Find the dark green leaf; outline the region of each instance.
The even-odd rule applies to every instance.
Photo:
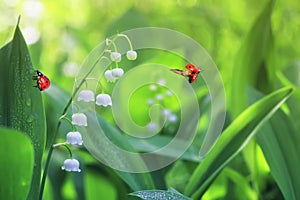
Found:
[[[196,169],[193,174],[185,190],[185,194],[190,196],[190,195],[194,198],[198,198],[201,196],[223,168],[239,153],[257,131],[262,124],[271,117],[280,106],[291,94],[293,90],[290,88],[284,88],[274,92],[257,102],[253,105],[247,109],[241,114],[232,123],[222,134],[213,148],[203,160]]]
[[[35,74],[27,47],[18,25],[15,31],[13,40],[0,50],[0,83],[0,125],[13,128],[14,129],[20,130],[29,136],[33,144],[35,157],[31,188],[28,199],[37,199],[41,173],[41,161],[44,148],[45,138],[45,116],[40,91],[36,88],[32,86],[36,84],[32,79],[33,75]]]
[[[30,187],[31,178],[33,173],[34,156],[33,147],[31,143],[30,138],[25,134],[19,131],[11,129],[0,128],[0,138],[1,136],[0,145],[0,185],[1,183],[0,192],[0,199],[13,200],[23,200],[27,197]]]
[[[131,195],[136,196],[144,200],[160,200],[164,199],[173,200],[190,200],[190,198],[186,197],[175,190],[173,189],[169,189],[168,191],[160,190],[147,190],[134,192],[129,195]]]

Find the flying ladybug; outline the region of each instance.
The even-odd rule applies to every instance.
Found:
[[[204,71],[197,67],[192,64],[188,64],[184,67],[188,70],[187,71],[185,70],[175,69],[171,69],[171,71],[175,73],[183,76],[188,77],[189,84],[190,83],[192,83],[197,80],[198,76],[198,74],[202,71]]]
[[[50,81],[48,77],[47,77],[42,73],[38,70],[34,71],[36,72],[36,75],[33,76],[33,80],[36,80],[36,85],[33,87],[37,87],[40,91],[44,91],[45,90],[48,88],[49,88],[50,84]]]

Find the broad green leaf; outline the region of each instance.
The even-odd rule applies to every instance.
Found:
[[[217,142],[213,148],[207,155],[199,165],[194,172],[185,190],[185,195],[191,196],[193,198],[199,198],[220,172],[224,168],[243,148],[257,131],[263,123],[267,120],[277,111],[280,106],[291,94],[293,90],[291,88],[287,87],[274,92],[265,97],[254,104],[239,115],[221,135]]]
[[[263,125],[256,135],[258,144],[259,144],[262,150],[270,168],[272,175],[277,183],[283,194],[286,199],[300,199],[300,175],[298,171],[298,166],[300,166],[300,150],[299,146],[300,136],[292,119],[282,111],[280,109],[267,123]],[[251,92],[250,97],[252,102],[262,96],[262,95],[257,92]]]
[[[0,51],[0,96],[2,97],[0,100],[0,125],[19,130],[27,134],[30,138],[34,147],[34,166],[30,192],[27,198],[31,200],[37,199],[39,188],[41,172],[41,161],[44,148],[45,138],[45,117],[41,95],[41,92],[36,88],[32,86],[36,84],[32,79],[33,75],[35,74],[27,47],[19,27],[17,25],[13,39],[13,40],[3,47]]]
[[[260,15],[257,19],[252,28],[247,35],[236,57],[235,64],[233,69],[232,84],[232,90],[231,95],[227,98],[229,98],[232,106],[231,110],[235,118],[245,107],[246,109],[247,103],[246,88],[247,84],[260,87],[268,87],[267,84],[270,84],[270,79],[273,79],[275,69],[269,69],[268,67],[276,65],[268,65],[267,60],[271,53],[272,42],[271,19],[270,19],[273,7],[275,0],[270,0]],[[265,81],[263,83],[260,81]]]
[[[129,195],[140,197],[138,198],[140,198],[144,200],[160,200],[164,199],[173,200],[190,200],[190,198],[186,197],[175,190],[171,188],[172,189],[166,190],[168,191],[160,190],[146,190],[134,192]]]
[[[0,128],[0,138],[1,136],[0,145],[0,185],[1,183],[0,192],[0,199],[5,199],[22,200],[26,199],[30,189],[31,178],[33,173],[34,155],[33,147],[29,137],[22,132],[12,129]]]
[[[151,189],[155,187],[151,177],[149,173],[130,173],[115,171],[130,187],[133,190]],[[124,137],[122,133],[107,122],[99,115],[97,115],[98,120],[101,126],[107,135],[115,144],[120,145],[120,147],[134,151],[134,150]],[[65,93],[58,87],[54,84],[52,84],[51,88],[49,93],[46,93],[47,102],[49,107],[59,107],[63,108],[63,107],[67,102],[67,94]],[[123,158],[119,158],[120,162],[125,162],[122,164],[127,164],[130,162],[132,162],[128,164],[134,164],[142,163],[142,160],[133,162],[133,161],[124,160]],[[69,112],[67,117],[71,117],[71,113]],[[90,125],[93,122],[89,122]],[[84,145],[88,145],[86,142]],[[60,94],[59,96],[56,94]]]

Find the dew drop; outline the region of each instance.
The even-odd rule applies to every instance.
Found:
[[[29,115],[26,121],[28,122],[32,122],[34,120],[34,116],[33,115]]]
[[[27,106],[31,106],[31,98],[28,97],[28,99],[27,97],[25,102]]]

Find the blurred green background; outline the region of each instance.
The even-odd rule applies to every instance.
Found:
[[[205,48],[217,65],[224,81],[227,97],[231,100],[233,84],[232,81],[236,74],[236,66],[240,50],[256,20],[269,1],[263,0],[248,0],[244,1],[236,0],[213,1],[195,0],[147,0],[143,1],[131,0],[62,0],[58,1],[42,0],[1,0],[0,7],[0,41],[1,47],[10,40],[19,15],[21,15],[20,27],[28,44],[33,64],[35,68],[40,70],[50,78],[52,82],[62,88],[68,93],[72,92],[75,75],[89,52],[107,37],[131,28],[151,26],[169,28],[183,33],[194,39]],[[59,170],[66,155],[57,151],[53,159],[50,181],[54,184],[46,189],[46,197],[56,199],[92,199],[96,197],[103,199],[123,199],[119,197],[133,191],[124,182],[125,176],[121,179],[110,169],[98,163],[84,152],[75,152],[83,157],[85,162],[89,163],[87,172],[84,176],[84,187],[82,175],[67,175]],[[292,73],[287,77],[294,77],[290,81],[299,86],[300,48],[300,2],[296,0],[276,0],[271,16],[272,57],[267,61],[273,65],[274,73],[283,72],[292,66]],[[255,154],[257,163],[251,168],[251,163],[239,157],[232,162],[231,168],[226,168],[207,192],[207,199],[223,199],[227,194],[227,199],[239,199],[241,193],[228,195],[227,191],[245,181],[260,177],[256,183],[252,183],[256,194],[250,193],[247,197],[266,199],[283,198],[270,173],[268,166],[259,147]],[[196,165],[194,162],[178,161],[167,174],[167,169],[152,174],[156,182],[156,187],[162,189],[171,186],[182,192],[186,182]],[[268,81],[260,81],[257,77],[258,82],[254,86],[264,92],[270,92],[272,87],[266,89],[261,85]],[[54,124],[62,108],[56,108],[56,118],[48,118],[48,124]],[[228,113],[228,124],[233,116],[234,118],[239,111]],[[47,115],[52,109],[51,105],[46,99]],[[165,174],[165,183],[161,183],[158,179],[161,174]],[[295,127],[299,128],[299,119],[294,116]],[[292,105],[299,105],[299,94]],[[231,101],[227,102],[229,109],[234,106]],[[250,169],[248,172],[244,167],[245,161]],[[233,180],[227,183],[228,176]],[[256,174],[251,174],[256,167]],[[67,96],[59,96],[64,100]],[[89,188],[83,192],[81,188]],[[253,54],[248,56],[253,59]]]
[[[214,1],[192,0],[169,0],[163,1],[152,0],[138,1],[128,0],[124,1],[118,0],[109,1],[101,0],[46,1],[1,0],[0,9],[0,45],[12,38],[12,32],[17,21],[17,17],[21,14],[21,21],[20,26],[30,47],[34,66],[42,71],[50,77],[55,77],[55,82],[69,92],[72,87],[74,74],[90,51],[107,37],[121,31],[136,27],[153,26],[169,28],[183,33],[191,37],[201,44],[209,53],[221,71],[226,89],[232,76],[235,57],[246,34],[268,1],[254,0],[241,1],[237,0]],[[300,57],[300,39],[299,34],[300,30],[300,3],[296,0],[278,0],[275,4],[272,16],[272,26],[276,49],[276,64],[278,68],[283,68]]]

